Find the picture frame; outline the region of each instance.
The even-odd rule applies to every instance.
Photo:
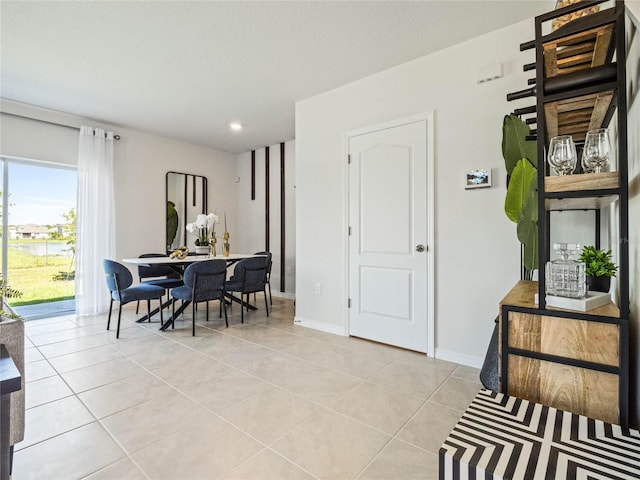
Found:
[[[491,186],[491,169],[477,169],[475,170],[467,171],[465,175],[465,189],[486,188]]]

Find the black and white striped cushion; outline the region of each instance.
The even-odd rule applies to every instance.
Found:
[[[487,390],[481,390],[465,412],[441,447],[440,452],[440,479],[464,480],[500,478],[507,479],[640,479],[640,432],[586,417]]]

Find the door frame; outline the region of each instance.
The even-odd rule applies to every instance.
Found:
[[[352,130],[344,133],[343,138],[343,158],[348,159],[350,138],[357,136],[421,121],[426,121],[427,143],[427,177],[426,181],[427,191],[427,290],[427,356],[431,357],[435,356],[435,257],[435,183],[434,112],[430,111]],[[347,160],[345,161],[346,197],[344,202],[345,208],[344,240],[345,258],[345,275],[347,287],[347,298],[351,298],[351,292],[349,291],[350,279],[349,269],[350,265],[349,237],[350,185],[350,172]],[[345,300],[345,335],[349,337],[350,327],[350,312],[348,302]]]

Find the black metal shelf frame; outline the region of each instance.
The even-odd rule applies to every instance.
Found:
[[[535,308],[503,305],[501,309],[502,320],[501,359],[501,383],[503,392],[507,394],[509,354],[618,374],[619,423],[626,429],[629,419],[629,317],[630,312],[629,291],[629,248],[627,130],[625,15],[624,0],[615,0],[613,7],[575,20],[544,36],[543,24],[557,18],[603,3],[608,0],[584,0],[578,3],[535,17],[535,40],[520,45],[521,50],[536,48],[536,63],[525,66],[524,70],[532,70],[535,64],[536,78],[530,82],[536,85],[536,105],[515,110],[514,115],[536,114],[535,120],[527,119],[527,125],[535,122],[539,171],[538,180],[538,237],[539,269],[538,292],[539,305]],[[619,317],[609,317],[580,312],[547,309],[545,295],[546,290],[544,268],[550,256],[550,212],[546,207],[546,202],[553,199],[606,197],[613,196],[618,199],[618,213],[619,245],[611,247],[617,250],[620,267],[618,273],[619,299]],[[616,114],[618,133],[617,143],[619,187],[597,190],[557,192],[545,192],[545,180],[549,168],[546,161],[547,133],[545,105],[549,103],[612,90],[613,96],[604,118],[603,127],[607,127]],[[619,363],[617,367],[509,347],[509,311],[536,315],[614,324],[619,327]],[[544,44],[612,23],[612,42],[605,57],[610,69],[615,68],[615,74],[603,80],[545,94],[545,75]],[[574,208],[580,210],[594,210],[596,219],[595,231],[596,247],[600,249],[600,209]],[[615,53],[616,63],[611,63]]]
[[[603,3],[607,0],[588,0],[536,17],[535,22],[536,54],[536,85],[544,85],[545,80],[543,43],[609,23],[615,23],[614,35],[617,63],[616,82],[611,82],[545,96],[543,92],[544,88],[538,90],[536,106],[538,151],[540,171],[546,174],[538,176],[538,204],[539,218],[545,218],[545,199],[550,198],[563,198],[597,196],[612,194],[619,195],[619,218],[620,244],[617,248],[621,266],[628,267],[628,179],[627,146],[626,65],[625,26],[624,0],[617,0],[612,8],[588,16],[572,22],[553,33],[545,36],[542,35],[542,25],[546,22],[570,13]],[[596,93],[610,90],[614,92],[614,99],[604,120],[612,119],[614,108],[617,113],[618,129],[618,154],[619,188],[614,191],[591,191],[589,195],[584,192],[563,192],[561,195],[554,191],[553,195],[545,193],[544,182],[548,167],[544,159],[547,145],[546,135],[545,104],[554,101]],[[629,318],[629,289],[628,268],[621,268],[618,274],[618,280],[620,288],[620,314],[622,318]],[[539,222],[539,265],[542,272],[550,253],[550,234],[548,222]],[[541,272],[539,279],[540,308],[545,308],[545,277]]]

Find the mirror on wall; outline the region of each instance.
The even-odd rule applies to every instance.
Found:
[[[168,252],[185,245],[193,251],[195,238],[190,239],[186,230],[186,225],[194,221],[199,213],[207,213],[208,189],[206,177],[198,175],[176,172],[167,172],[166,177],[166,247]]]

